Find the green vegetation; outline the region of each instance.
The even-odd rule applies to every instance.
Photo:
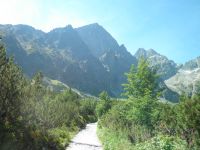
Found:
[[[139,62],[137,69],[132,66],[129,73],[127,73],[128,83],[124,84],[125,88],[125,94],[129,99],[122,101],[117,101],[111,105],[110,109],[101,115],[98,115],[99,119],[98,130],[98,134],[103,144],[105,150],[127,150],[131,149],[136,150],[175,150],[200,149],[200,99],[199,94],[189,99],[187,96],[182,96],[180,102],[177,104],[165,103],[158,100],[158,98],[162,90],[158,88],[158,77],[155,70],[151,70],[148,66],[148,62],[143,59]]]
[[[156,73],[157,70],[153,68],[153,69],[148,66],[148,61],[143,58],[141,58],[138,64],[137,69],[132,65],[129,73],[126,73],[127,78],[128,82],[127,84],[123,84],[125,91],[127,91],[123,94],[129,97],[129,98],[134,97],[134,98],[143,97],[147,95],[151,96],[152,97],[157,97],[161,89],[159,88],[158,83],[158,77],[159,77]]]
[[[106,113],[108,112],[108,111],[111,107],[111,100],[107,92],[103,91],[104,92],[100,93],[99,97],[100,101],[98,103],[96,107],[96,113],[98,117],[100,117]]]
[[[164,150],[195,150],[200,149],[200,93],[198,88],[195,96],[190,97],[182,95],[179,103],[173,104],[159,101],[159,97],[162,91],[159,87],[158,81],[159,77],[156,73],[156,69],[150,68],[147,60],[141,59],[137,67],[132,66],[129,73],[127,73],[127,82],[124,86],[125,91],[124,95],[129,98],[121,100],[114,100],[110,98],[107,92],[103,91],[99,96],[99,100],[88,98],[83,98],[79,95],[69,88],[62,92],[57,92],[60,90],[53,91],[42,84],[43,76],[41,72],[37,73],[33,78],[27,79],[23,74],[21,69],[15,64],[13,58],[6,57],[6,51],[3,46],[0,46],[0,149],[5,150],[15,149],[18,150],[27,150],[43,149],[62,150],[69,144],[70,140],[80,129],[85,127],[86,123],[91,122],[96,122],[98,116],[98,134],[103,144],[105,150]],[[53,80],[53,84],[62,89],[61,83]]]
[[[39,72],[31,79],[26,79],[21,70],[18,66],[14,64],[13,58],[8,58],[6,55],[6,51],[3,46],[0,46],[0,150],[7,150],[14,149],[18,150],[53,149],[51,150],[60,149],[64,149],[69,144],[70,140],[74,135],[77,131],[85,126],[87,122],[94,122],[98,119],[95,114],[96,100],[90,99],[81,99],[80,96],[69,89],[60,93],[51,91],[46,87],[42,83],[43,74]]]

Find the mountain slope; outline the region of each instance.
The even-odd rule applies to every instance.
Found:
[[[200,57],[196,57],[198,58],[192,60],[185,63],[177,73],[176,75],[175,75],[169,79],[165,81],[166,85],[171,89],[176,92],[180,94],[184,94],[184,93],[190,96],[192,96],[199,92],[200,84]]]
[[[91,47],[91,44],[86,42],[79,32],[82,29],[75,29],[69,25],[63,28],[57,28],[47,33],[41,31],[33,28],[33,27],[25,25],[0,25],[0,33],[3,37],[3,41],[8,50],[8,55],[14,55],[16,63],[20,65],[25,73],[29,76],[33,76],[38,71],[42,71],[44,75],[53,79],[59,80],[73,88],[75,88],[87,93],[98,95],[101,91],[106,90],[112,96],[119,96],[122,91],[121,84],[125,82],[124,72],[128,71],[131,64],[136,63],[136,59],[128,52],[124,46],[120,46],[103,27],[94,24],[89,26],[89,28],[94,36],[100,38],[93,43],[95,47]],[[101,52],[98,56],[93,53],[98,50],[97,46],[100,47]],[[108,45],[113,46],[108,50]],[[102,46],[98,45],[102,42]]]
[[[200,68],[200,57],[197,58],[186,63],[182,66],[179,66],[173,61],[151,49],[147,50],[140,48],[133,56],[129,53],[124,45],[119,45],[115,39],[101,26],[97,24],[92,24],[75,29],[70,25],[63,28],[57,28],[47,33],[33,28],[33,27],[25,25],[0,25],[0,34],[7,49],[9,55],[14,55],[16,63],[20,65],[26,75],[33,76],[36,72],[41,71],[48,77],[55,80],[58,80],[71,87],[93,95],[98,95],[101,91],[106,90],[112,96],[119,97],[123,90],[121,84],[127,82],[124,73],[129,71],[131,64],[137,65],[139,59],[143,57],[149,61],[151,66],[157,68],[160,75],[160,86],[165,88],[163,98],[173,101],[178,101],[178,93],[184,92],[193,95],[198,89],[197,84],[199,80]]]
[[[125,82],[126,82],[126,77],[125,79],[124,73],[129,71],[131,65],[133,64],[137,65],[137,61],[136,58],[129,53],[124,45],[119,45],[115,39],[101,26],[96,23],[92,24],[81,27],[76,29],[83,40],[88,46],[90,50],[93,54],[102,64],[110,76],[110,80],[112,84],[110,86],[111,89],[117,89],[114,91],[114,95],[119,95],[123,90],[122,86],[120,85]]]
[[[93,54],[94,56],[99,57],[103,55],[106,51],[117,51],[119,47],[118,43],[117,42],[103,27],[96,23],[88,25],[76,29],[80,36],[83,40],[86,43]]]
[[[140,48],[135,54],[134,56],[138,59],[142,57],[148,59],[149,62],[151,66],[156,67],[158,69],[158,73],[161,77],[164,81],[165,80],[171,77],[176,74],[177,70],[178,70],[178,66],[177,65],[174,61],[170,60],[165,56],[162,55],[158,53],[154,50],[152,49],[146,50],[142,48]]]
[[[137,52],[136,52],[134,56],[139,60],[140,58],[144,58],[147,59],[151,67],[155,67],[157,70],[157,72],[160,76],[160,84],[159,84],[162,89],[164,89],[164,90],[161,96],[162,99],[166,99],[173,102],[178,102],[179,100],[179,96],[175,91],[168,87],[164,81],[167,79],[171,78],[174,74],[175,75],[178,69],[177,64],[171,60],[170,60],[165,56],[162,55],[158,53],[154,50],[152,49],[146,50],[142,48],[139,48]]]
[[[14,26],[10,25],[6,25],[0,27],[0,33],[3,33],[3,41],[7,47],[9,55],[13,54],[17,63],[22,66],[23,71],[28,75],[31,76],[37,71],[41,71],[47,76],[53,79],[58,79],[74,88],[93,94],[97,94],[103,90],[107,90],[111,93],[107,87],[108,81],[108,77],[107,73],[101,63],[93,56],[85,43],[81,39],[77,33],[72,27],[68,26],[64,28],[55,29],[48,33],[41,32],[29,26],[23,25]]]

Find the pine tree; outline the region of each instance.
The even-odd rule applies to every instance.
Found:
[[[4,138],[4,137],[6,133],[14,133],[14,134],[15,135],[21,135],[19,134],[15,134],[15,133],[20,131],[16,129],[18,125],[20,118],[21,111],[20,110],[21,105],[22,101],[22,90],[24,82],[24,78],[20,68],[15,65],[13,59],[14,58],[7,58],[6,55],[6,51],[3,45],[1,45],[0,48],[0,128],[1,132],[0,141],[6,140]],[[8,130],[9,132],[6,131]]]
[[[147,95],[151,96],[151,97],[155,98],[159,95],[160,91],[158,84],[158,76],[156,73],[156,69],[152,68],[150,68],[148,63],[146,59],[141,58],[136,69],[134,65],[131,66],[130,71],[129,73],[126,73],[128,83],[127,84],[123,84],[125,92],[124,95],[130,97],[138,98],[139,97],[143,97]]]

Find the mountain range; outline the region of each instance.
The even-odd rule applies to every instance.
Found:
[[[197,84],[200,79],[200,57],[193,60],[189,61],[183,65],[178,65],[173,61],[151,49],[147,50],[140,47],[134,56],[128,51],[124,45],[119,45],[118,42],[100,25],[96,23],[77,28],[73,28],[71,25],[61,28],[54,29],[47,33],[27,25],[0,25],[0,34],[7,49],[8,55],[13,55],[17,64],[19,64],[26,75],[31,77],[38,71],[42,71],[45,76],[54,80],[58,80],[71,87],[92,95],[98,95],[101,91],[106,90],[112,97],[120,97],[120,95],[123,91],[121,84],[126,82],[125,72],[128,72],[132,64],[137,65],[139,58],[143,57],[147,59],[152,67],[157,67],[160,78],[161,86],[165,88],[165,91],[162,97],[174,102],[178,101],[179,95],[183,92],[193,95],[197,90],[198,84]]]

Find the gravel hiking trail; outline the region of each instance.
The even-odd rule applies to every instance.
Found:
[[[87,124],[85,129],[81,130],[71,141],[71,142],[67,148],[66,150],[103,150],[102,146],[98,138],[96,133],[97,127],[97,123],[89,123],[91,124]]]

